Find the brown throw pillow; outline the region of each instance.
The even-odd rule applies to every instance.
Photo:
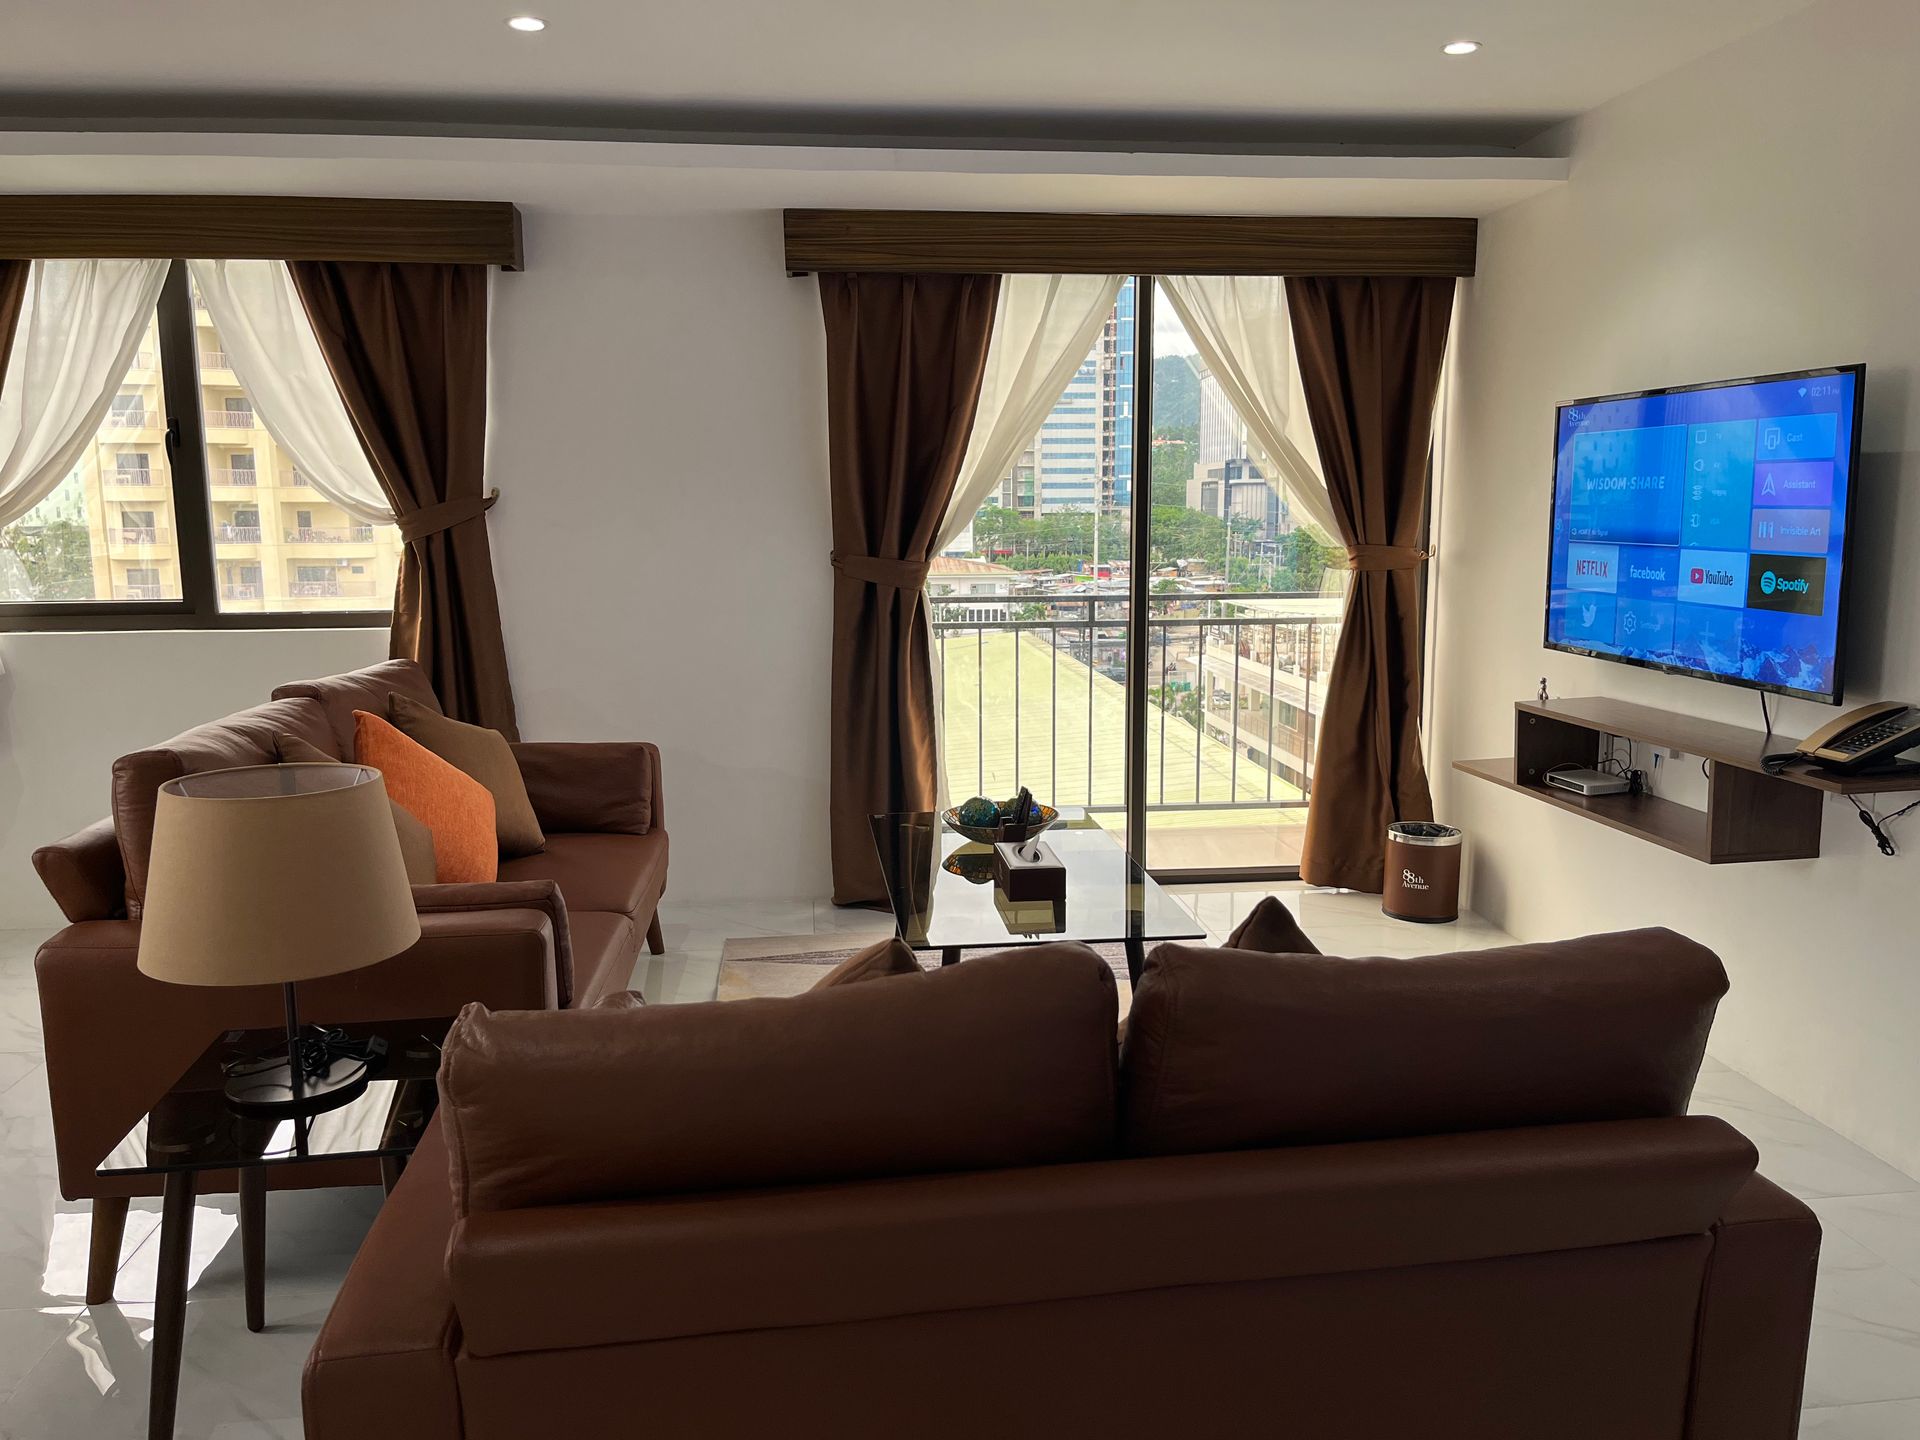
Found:
[[[410,812],[389,797],[409,884],[430,885],[437,883],[436,862],[431,831]],[[280,763],[341,763],[337,759],[297,736],[280,734],[275,737],[276,750]]]
[[[523,778],[507,740],[498,731],[449,719],[414,699],[396,692],[389,696],[387,718],[403,734],[484,786],[494,797],[496,832],[501,855],[509,857],[536,853],[544,849],[544,836],[530,801]]]
[[[1278,898],[1269,896],[1262,899],[1226,940],[1224,948],[1276,954],[1322,954],[1304,933],[1292,914]]]
[[[870,946],[843,960],[810,988],[816,990],[893,976],[923,973],[912,950],[897,938],[890,938]]]

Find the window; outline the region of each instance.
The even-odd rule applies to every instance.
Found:
[[[396,526],[370,523],[327,501],[263,429],[209,313],[193,293],[184,263],[175,262],[149,327],[93,439],[64,481],[31,511],[0,531],[0,629],[173,628],[386,624],[402,548]]]

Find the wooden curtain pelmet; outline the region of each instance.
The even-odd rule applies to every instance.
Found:
[[[787,270],[795,274],[832,272],[1398,276],[1464,277],[1474,275],[1477,220],[1451,217],[1291,217],[826,210],[784,211]]]
[[[217,195],[0,195],[0,259],[155,258],[320,260],[401,263],[482,264],[518,271],[524,263],[518,207],[505,202]]]

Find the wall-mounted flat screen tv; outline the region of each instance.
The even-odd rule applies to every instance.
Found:
[[[1832,703],[1840,700],[1847,569],[1865,367],[1854,365],[1588,399],[1558,407],[1545,644],[1555,649]]]

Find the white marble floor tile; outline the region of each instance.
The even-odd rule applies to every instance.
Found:
[[[1920,1398],[1887,1402],[1806,1409],[1803,1413],[1799,1434],[1802,1440],[1913,1440],[1920,1435]]]
[[[1812,1202],[1826,1232],[1845,1234],[1915,1281],[1920,1283],[1920,1188],[1890,1193],[1829,1198]]]
[[[1701,1073],[1694,1091],[1693,1112],[1718,1115],[1747,1135],[1760,1149],[1762,1173],[1804,1200],[1920,1190],[1919,1182],[1830,1130],[1737,1072],[1723,1069]]]
[[[1817,1407],[1920,1398],[1920,1284],[1843,1234],[1824,1234],[1815,1298],[1815,1318],[1808,1356],[1804,1404]]]

